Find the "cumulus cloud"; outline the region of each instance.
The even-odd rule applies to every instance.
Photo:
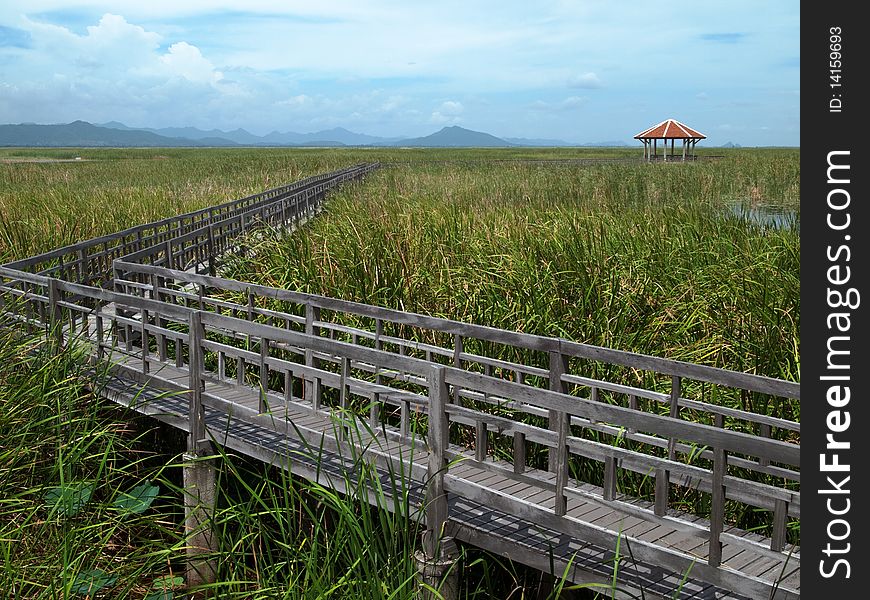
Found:
[[[184,42],[178,42],[170,46],[167,53],[160,57],[160,62],[167,67],[168,72],[173,75],[182,77],[193,82],[216,84],[223,78],[223,74],[215,68],[213,64],[205,58],[197,47]]]
[[[430,122],[437,124],[457,123],[461,121],[461,115],[465,109],[461,102],[450,100],[442,103],[431,115]]]
[[[574,88],[591,89],[595,89],[603,87],[603,84],[597,74],[593,72],[588,72],[572,77],[568,82],[568,86]]]
[[[224,80],[223,73],[194,45],[185,41],[175,41],[165,48],[163,36],[127,21],[123,16],[105,13],[95,25],[87,26],[81,35],[65,27],[22,18],[22,27],[29,35],[30,47],[20,51],[8,74],[9,80],[20,82],[14,88],[8,87],[0,91],[4,103],[16,112],[7,116],[12,120],[51,122],[85,119],[99,122],[112,119],[140,122],[150,114],[177,113],[180,120],[208,124],[208,108],[222,97],[238,95],[240,86]],[[40,73],[40,77],[33,77],[31,73]]]

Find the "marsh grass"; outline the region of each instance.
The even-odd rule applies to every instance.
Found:
[[[252,193],[364,160],[381,160],[391,166],[370,176],[365,186],[348,188],[329,201],[326,212],[292,237],[276,231],[258,240],[251,258],[230,263],[227,274],[257,282],[441,316],[799,381],[799,152],[790,150],[726,151],[722,159],[685,165],[597,164],[529,164],[517,159],[633,158],[634,150],[365,150],[0,150],[0,158],[84,158],[70,163],[0,162],[0,262]],[[56,353],[44,338],[20,337],[0,328],[0,587],[14,598],[77,597],[75,591],[105,583],[99,597],[171,598],[182,567],[180,440],[127,412],[98,401],[85,382],[94,379],[75,352]],[[376,511],[352,490],[346,497],[283,472],[224,453],[220,504],[216,519],[221,534],[220,577],[214,591],[237,598],[409,597],[415,525],[400,511]],[[541,583],[539,574],[484,552],[467,550],[461,562],[464,598],[530,598]],[[783,228],[743,218],[725,205],[778,207],[795,215]],[[147,482],[160,492],[144,512],[128,514],[117,509],[118,498]],[[722,400],[799,421],[798,405],[765,405],[766,399],[726,398]],[[621,490],[645,484],[621,479]],[[556,589],[573,589],[556,574]],[[614,589],[594,592],[609,598]]]
[[[609,163],[578,166],[507,162],[397,164],[369,175],[366,185],[343,190],[327,203],[325,212],[299,232],[276,230],[253,241],[251,254],[225,264],[224,275],[237,279],[479,324],[791,380],[800,381],[800,323],[799,152],[787,150],[756,150],[730,154],[717,161],[682,164]],[[799,421],[800,404],[688,382],[683,393],[706,401]],[[576,358],[571,367],[587,376],[668,392],[670,380]],[[545,355],[466,339],[465,351],[547,368]],[[730,523],[764,533],[769,530],[769,515],[730,501],[725,509]],[[673,503],[699,515],[709,514],[709,496],[675,487]],[[793,215],[783,222],[769,223],[730,210],[736,200],[749,209],[770,206]],[[622,471],[619,490],[649,498],[654,490],[642,475]],[[577,479],[601,484],[604,466],[591,460],[570,465]],[[434,332],[406,329],[389,333],[451,347]],[[638,444],[585,429],[574,434],[598,441],[638,448]],[[529,449],[529,461],[542,468],[547,454],[534,446]],[[665,413],[668,407],[645,402],[643,409]],[[708,467],[697,451],[686,460]],[[798,525],[791,527],[791,541],[798,541]],[[468,431],[458,443],[474,444]],[[709,415],[687,414],[683,418],[710,419]],[[781,481],[754,476],[777,486]]]

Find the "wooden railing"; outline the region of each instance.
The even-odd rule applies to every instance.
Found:
[[[131,244],[129,232],[110,237],[118,250],[107,250],[100,239],[0,267],[0,289],[5,317],[30,328],[50,330],[60,344],[87,343],[97,360],[125,358],[122,368],[143,377],[164,364],[187,370],[189,377],[189,415],[193,444],[207,439],[202,407],[218,409],[290,436],[310,434],[270,416],[289,404],[326,415],[337,412],[369,435],[428,451],[428,462],[409,465],[413,479],[428,486],[427,527],[440,535],[450,519],[446,494],[454,494],[607,547],[615,534],[570,516],[570,500],[596,503],[654,524],[665,524],[706,544],[707,565],[696,565],[697,556],[632,539],[634,556],[750,594],[769,593],[769,584],[720,567],[722,543],[784,561],[800,557],[786,542],[789,517],[800,518],[800,423],[783,416],[736,408],[747,397],[783,408],[801,399],[798,383],[351,302],[215,277],[215,259],[239,243],[239,236],[259,223],[284,224],[308,215],[322,179],[312,188],[304,186],[218,211],[199,211],[197,218],[143,228],[142,244]],[[772,512],[770,538],[764,543],[726,530],[726,501]],[[470,465],[545,491],[543,504],[482,486],[462,476],[460,466]],[[208,381],[260,390],[259,410],[245,412],[206,392]],[[675,488],[710,498],[707,521],[682,519],[671,504]],[[617,488],[622,473],[655,481],[649,509]],[[117,254],[110,266],[112,290],[91,284],[101,281],[106,265],[101,257]],[[328,442],[336,447],[354,443],[347,429],[341,427]],[[363,445],[376,461],[396,461],[396,457],[371,445]],[[359,167],[328,180],[337,183],[360,176],[372,167]],[[578,473],[601,472],[591,489]],[[71,280],[48,277],[47,273],[70,276]]]

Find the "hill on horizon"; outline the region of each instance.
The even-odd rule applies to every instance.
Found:
[[[341,127],[310,133],[282,132],[274,131],[261,137],[241,128],[230,131],[215,129],[203,130],[193,127],[133,128],[117,121],[95,124],[78,120],[68,124],[40,124],[28,123],[0,125],[0,146],[39,147],[228,147],[243,146],[266,147],[330,147],[353,146],[376,147],[561,147],[601,147],[605,146],[624,147],[629,145],[621,141],[577,144],[555,139],[525,138],[504,138],[454,125],[445,127],[427,136],[410,138],[382,137],[353,132]]]

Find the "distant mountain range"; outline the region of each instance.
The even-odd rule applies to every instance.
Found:
[[[281,132],[275,131],[263,136],[257,136],[243,129],[228,131],[214,129],[206,131],[191,127],[173,128],[132,128],[115,121],[96,125],[81,120],[66,124],[14,124],[0,125],[0,146],[15,147],[23,146],[34,147],[223,147],[246,146],[303,146],[312,147],[357,146],[434,147],[595,146],[629,146],[623,142],[604,142],[585,144],[576,144],[554,139],[501,138],[482,132],[474,131],[457,126],[445,127],[429,136],[413,138],[391,138],[366,135],[339,128],[309,133]]]

